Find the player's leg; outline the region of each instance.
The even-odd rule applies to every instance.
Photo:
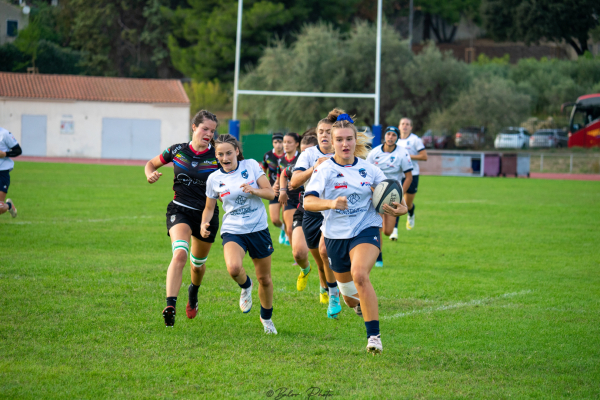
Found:
[[[341,295],[344,301],[347,306],[354,309],[357,315],[362,316],[360,305],[360,297],[357,290],[352,277],[351,272],[339,273],[334,272],[338,285]]]
[[[284,230],[286,235],[288,239],[288,243],[293,246],[293,237],[292,233],[293,229],[293,220],[294,214],[296,210],[295,208],[290,208],[292,209],[284,209],[283,214]]]
[[[175,321],[176,305],[178,295],[182,282],[182,275],[188,256],[192,231],[189,225],[185,223],[179,223],[169,228],[169,234],[171,238],[172,246],[172,259],[167,270],[166,283],[166,299],[167,307],[162,311],[166,326],[173,326]]]
[[[0,215],[8,211],[14,219],[17,215],[17,210],[13,203],[11,199],[6,199],[9,186],[10,186],[10,178],[9,171],[0,171]]]
[[[308,258],[308,249],[302,228],[302,226],[295,226],[292,232],[292,248],[293,256],[301,271],[297,281],[297,291],[303,291],[306,287],[308,275],[311,271],[310,264]]]
[[[270,201],[269,206],[269,215],[270,219],[274,226],[282,230],[281,231],[279,237],[279,243],[284,245],[285,241],[285,228],[282,221],[280,217],[281,205],[278,201],[278,196],[274,200]]]
[[[329,304],[327,314],[329,318],[337,318],[341,312],[341,307],[339,295],[339,290],[334,272],[330,267],[330,258],[328,255],[328,251],[325,239],[322,235],[319,244],[319,252],[324,265],[324,270],[329,293]],[[337,253],[343,253],[345,250],[336,249],[331,250]]]
[[[206,270],[206,263],[212,243],[202,241],[192,235],[192,244],[190,258],[190,264],[191,282],[188,288],[188,302],[186,306],[186,314],[188,318],[192,319],[196,316],[198,308],[198,292]]]
[[[277,334],[277,331],[272,321],[273,305],[273,287],[271,275],[271,256],[263,258],[257,258],[253,259],[253,264],[254,262],[256,276],[259,283],[259,287],[258,292],[261,306],[260,315],[260,319],[263,325],[266,334]]]
[[[407,217],[407,221],[406,226],[407,230],[411,230],[415,224],[415,210],[414,199],[416,195],[418,189],[419,179],[419,175],[415,175],[410,186],[405,195],[407,206],[408,212]]]
[[[243,267],[243,259],[246,252],[246,246],[238,241],[233,240],[224,243],[224,257],[228,273],[241,288],[240,303],[240,308],[244,313],[248,313],[252,307],[252,281],[247,275]],[[224,234],[223,236],[224,242],[228,236],[237,236]]]
[[[2,188],[0,188],[0,214],[2,214],[8,211],[9,207],[9,205],[5,202],[7,194],[7,193],[2,190]]]
[[[380,249],[375,245],[368,243],[359,243],[350,250],[350,257],[352,264],[351,271],[352,277],[360,298],[360,305],[367,332],[368,340],[367,351],[374,353],[380,353],[382,350],[379,328],[379,320],[377,296],[369,278],[370,272],[375,262]]]

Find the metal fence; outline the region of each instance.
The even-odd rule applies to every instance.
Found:
[[[587,154],[565,153],[531,153],[530,166],[532,172],[561,173],[586,174],[600,174],[600,154]]]

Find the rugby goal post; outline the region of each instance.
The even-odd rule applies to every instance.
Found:
[[[285,96],[318,97],[343,98],[370,98],[375,101],[374,118],[374,124],[372,128],[373,138],[373,143],[377,144],[381,143],[381,139],[382,127],[379,120],[380,116],[380,84],[381,62],[381,36],[382,14],[382,0],[378,0],[377,29],[376,50],[375,93],[332,93],[310,92],[274,91],[250,90],[239,90],[239,83],[240,57],[241,40],[242,22],[243,0],[238,0],[238,13],[237,22],[236,45],[234,87],[233,118],[229,123],[229,132],[238,139],[240,135],[240,123],[237,119],[237,108],[239,95]]]

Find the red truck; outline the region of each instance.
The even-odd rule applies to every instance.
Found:
[[[563,104],[562,108],[573,106],[569,122],[568,141],[568,147],[582,147],[586,148],[600,146],[600,93],[586,95],[579,97],[575,103],[567,103]]]

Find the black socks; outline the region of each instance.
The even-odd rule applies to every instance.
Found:
[[[408,213],[410,217],[413,217],[414,215],[415,207],[414,203],[412,209],[408,210]]]
[[[176,305],[177,297],[167,297],[166,299],[167,303],[167,307],[170,306],[174,307],[175,309]]]

